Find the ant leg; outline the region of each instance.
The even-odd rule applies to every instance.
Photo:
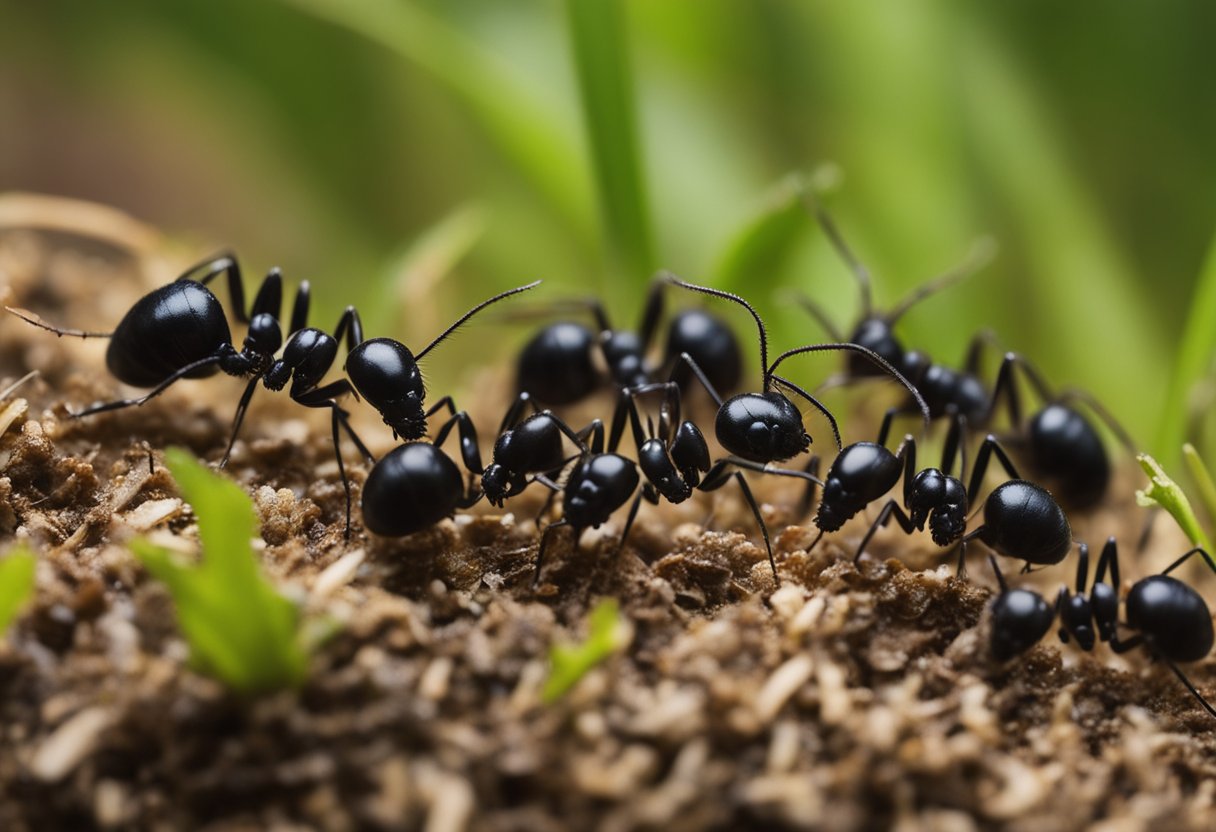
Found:
[[[289,335],[306,327],[309,317],[311,294],[310,282],[306,280],[299,284],[294,298],[291,317]],[[336,336],[336,340],[340,340],[340,336]]]
[[[360,317],[354,306],[347,306],[335,327],[334,334],[335,340],[340,342],[346,335],[346,347],[348,353],[364,341],[363,329]]]
[[[1216,563],[1205,549],[1201,547],[1195,547],[1184,554],[1159,574],[1163,575],[1167,575],[1194,555],[1197,554],[1201,555],[1204,560],[1212,571],[1216,573]]]
[[[808,481],[806,486],[797,506],[797,518],[803,518],[809,514],[817,493],[818,482]],[[812,455],[804,469],[807,474],[818,479],[820,468],[820,458],[816,455]]]
[[[723,400],[699,365],[688,353],[684,352],[680,354],[669,377],[669,382],[676,383],[678,387],[683,379],[682,368],[688,368],[707,392],[718,408],[722,406]]]
[[[450,416],[454,416],[458,412],[454,404],[453,398],[449,395],[445,395],[434,403],[424,414],[428,418],[441,410],[446,409]]]
[[[832,430],[835,442],[838,450],[842,449],[842,441],[837,421],[830,411],[824,405],[802,388],[787,379],[774,374],[770,376],[771,381],[783,386],[802,397],[823,414],[827,419]]]
[[[256,376],[248,382],[239,402],[234,416],[233,425],[229,441],[223,456],[219,463],[218,468],[222,469],[226,467],[236,439],[243,422],[250,401],[261,379]]]
[[[459,318],[433,340],[422,350],[415,355],[415,361],[421,361],[424,356],[444,341],[472,317],[487,307],[511,296],[534,288],[542,281],[535,281],[532,283],[511,289],[500,293],[476,305]]]
[[[999,588],[1002,594],[1008,591],[1007,584],[994,555],[990,554],[989,557],[989,562],[998,582]]]
[[[978,375],[982,353],[984,349],[989,348],[1000,350],[1001,346],[995,334],[992,330],[985,328],[976,333],[971,339],[963,361],[963,372],[969,375]]]
[[[902,458],[904,462],[903,479],[903,501],[905,506],[909,505],[914,481],[917,470],[916,461],[916,445],[914,437],[910,434],[906,434],[895,455],[897,461]]]
[[[1003,394],[1006,402],[1008,416],[1012,426],[1019,429],[1022,425],[1022,414],[1020,398],[1013,372],[1017,360],[1013,353],[1006,353],[1000,367],[994,387],[981,423],[988,424],[997,410],[999,402]]]
[[[221,274],[226,275],[230,303],[233,308],[233,315],[239,323],[249,324],[249,318],[245,310],[243,282],[239,265],[234,254],[225,252],[189,267],[175,282],[193,280],[205,286]],[[201,277],[193,276],[203,272]]]
[[[955,412],[943,446],[941,468],[945,475],[949,476],[953,468],[955,459],[961,447],[962,453],[962,460],[960,468],[960,480],[965,477],[966,459],[966,452],[965,443],[961,442],[966,418],[959,413]]]
[[[641,354],[645,354],[651,345],[664,309],[664,282],[656,278],[651,284],[643,310],[638,331],[641,345]]]
[[[1111,637],[1110,642],[1111,649],[1117,654],[1121,654],[1137,648],[1143,645],[1145,641],[1143,636],[1138,634],[1126,640],[1120,640],[1116,634]]]
[[[759,526],[766,545],[766,549],[775,580],[779,581],[768,530],[756,501],[746,481],[741,472],[729,470],[732,465],[762,472],[809,478],[811,475],[798,471],[790,471],[783,469],[767,469],[763,465],[736,458],[726,458],[714,464],[704,478],[698,489],[707,492],[716,490],[721,487],[733,476],[738,484]]]
[[[1016,480],[1021,479],[1015,467],[994,435],[988,434],[979,449],[968,489],[968,504],[974,505],[984,478],[991,454],[995,452],[998,459],[1010,477]]]
[[[990,261],[995,253],[996,245],[991,238],[985,237],[975,242],[962,263],[946,272],[925,282],[913,290],[886,313],[886,322],[893,327],[903,315],[922,301],[968,278]]]
[[[499,436],[518,425],[523,419],[523,411],[531,404],[535,413],[538,411],[530,393],[525,391],[519,393],[506,412],[498,430]]]
[[[612,452],[616,451],[623,436],[627,417],[633,425],[633,429],[635,441],[640,448],[641,440],[641,430],[636,410],[636,405],[630,392],[625,389],[618,389],[608,441],[608,449]]]
[[[770,565],[775,582],[780,583],[775,563],[769,532],[752,492],[741,472],[735,472],[734,477],[740,488],[755,518],[763,536]]]
[[[1177,665],[1172,661],[1165,659],[1166,663],[1188,690],[1211,716],[1216,717],[1216,709],[1202,696]]]
[[[719,461],[715,467],[728,465],[767,474],[799,478],[807,481],[813,485],[824,486],[823,482],[807,470],[802,471],[775,467],[771,464],[759,463],[733,456],[728,456]],[[706,480],[710,477],[707,473]]]
[[[540,543],[538,549],[538,553],[535,571],[532,583],[532,588],[535,589],[539,584],[544,555],[546,550],[551,533],[558,528],[571,525],[568,520],[562,519],[548,526],[542,534]],[[577,547],[577,541],[580,530],[575,528],[575,544]]]
[[[221,355],[215,355],[192,362],[176,371],[151,391],[143,396],[135,398],[118,400],[94,406],[78,412],[70,414],[72,418],[79,418],[105,412],[141,405],[164,392],[170,386],[196,370],[211,364],[218,364],[221,360]]]
[[[255,317],[260,314],[269,314],[277,320],[281,318],[282,300],[282,280],[280,271],[277,267],[270,270],[260,286],[253,302],[250,313],[251,318]]]
[[[871,278],[868,271],[848,246],[833,220],[810,190],[804,190],[804,199],[838,255],[847,265],[857,282],[861,296],[862,318],[869,318],[873,314]]]
[[[899,407],[891,407],[885,413],[879,431],[875,440],[875,443],[881,446],[885,446],[887,441],[892,423],[895,416],[901,412]]]
[[[653,505],[657,505],[659,501],[657,494],[647,485],[641,488],[635,496],[629,511],[622,534],[615,551],[618,555],[623,548],[630,531],[633,525],[642,499],[644,498]]]
[[[916,531],[916,527],[895,500],[889,500],[880,512],[877,518],[863,538],[852,561],[856,567],[859,563],[866,547],[878,529],[886,526],[890,519],[894,518],[904,532],[910,536]]]
[[[459,411],[451,416],[437,431],[433,445],[438,446],[442,444],[454,426],[458,429],[460,449],[465,467],[472,473],[480,475],[484,470],[481,460],[481,455],[475,427],[466,411]]]
[[[580,448],[584,448],[592,454],[598,454],[603,452],[604,444],[604,432],[602,420],[594,419],[589,424],[575,435],[576,443]],[[558,422],[559,429],[565,426],[565,422]]]
[[[349,425],[346,412],[344,412],[335,399],[351,390],[349,381],[343,379],[325,386],[300,393],[293,392],[291,399],[304,407],[317,408],[328,407],[331,411],[331,428],[334,453],[345,494],[346,506],[346,523],[343,537],[349,541],[352,498],[350,483],[346,473],[341,451],[339,427],[344,428],[365,458],[371,460],[371,454]]]

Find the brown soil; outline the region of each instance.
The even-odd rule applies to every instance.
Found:
[[[29,411],[0,436],[0,547],[26,539],[39,554],[37,597],[0,647],[0,830],[106,828],[531,830],[756,828],[998,830],[1216,828],[1216,726],[1169,673],[1141,655],[1082,654],[1050,638],[1018,660],[998,665],[987,654],[988,572],[976,558],[970,583],[898,533],[879,538],[899,560],[864,561],[860,573],[845,556],[865,520],[806,554],[814,529],[792,526],[775,536],[782,584],[775,586],[755,535],[701,530],[710,502],[668,513],[644,511],[635,539],[619,557],[612,554],[614,528],[556,548],[539,591],[529,586],[536,548],[535,497],[522,497],[507,515],[481,511],[405,539],[342,538],[342,494],[324,425],[273,393],[259,396],[230,472],[249,487],[262,518],[265,568],[309,609],[339,620],[341,631],[317,653],[303,689],[245,702],[190,670],[167,594],[144,573],[122,543],[137,533],[192,551],[196,529],[160,459],[160,449],[181,444],[213,461],[221,453],[239,386],[227,378],[185,383],[148,406],[75,422],[64,409],[115,395],[97,344],[53,337],[6,316],[0,318],[0,385],[34,367],[43,375],[12,395],[29,400]],[[67,234],[0,233],[0,299],[69,325],[103,329],[170,269]],[[550,645],[582,636],[588,606],[602,596],[618,597],[632,633],[627,649],[583,678],[564,700],[544,706],[539,695]],[[753,531],[729,497],[718,497],[713,526]],[[1209,659],[1187,669],[1199,688],[1216,692],[1216,662]],[[767,493],[775,529],[793,498],[779,486]],[[359,428],[368,438],[384,431],[370,419]],[[1123,571],[1133,577],[1148,567],[1128,560]],[[356,486],[367,471],[351,458]]]

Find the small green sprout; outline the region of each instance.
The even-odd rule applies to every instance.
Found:
[[[617,600],[609,598],[599,602],[588,616],[588,636],[582,644],[555,644],[550,651],[550,673],[542,692],[542,699],[547,705],[562,697],[590,670],[627,645],[631,638],[630,626],[619,615]]]
[[[1139,454],[1136,459],[1149,477],[1149,486],[1142,491],[1136,491],[1137,502],[1142,506],[1160,506],[1170,513],[1194,545],[1203,547],[1206,551],[1211,551],[1210,543],[1197,518],[1185,493],[1165,472],[1161,465],[1149,454]]]
[[[17,546],[0,561],[0,637],[4,634],[33,592],[35,585],[35,576],[36,558],[25,546]]]
[[[172,553],[145,540],[132,541],[131,547],[152,575],[167,585],[175,604],[180,627],[191,648],[193,661],[199,670],[217,678],[236,691],[249,694],[296,686],[306,677],[308,655],[296,605],[279,594],[261,572],[250,542],[256,531],[256,520],[251,500],[239,486],[209,471],[186,451],[170,448],[165,455],[166,463],[197,518],[204,557],[197,566],[181,563]]]

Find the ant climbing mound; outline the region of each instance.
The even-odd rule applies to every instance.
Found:
[[[8,310],[31,324],[63,336],[108,338],[107,367],[117,379],[133,386],[154,388],[141,397],[104,402],[72,414],[74,419],[144,404],[181,380],[208,377],[219,371],[238,377],[252,376],[238,403],[228,444],[218,467],[226,467],[250,401],[259,383],[276,392],[291,382],[290,398],[305,407],[331,409],[334,451],[346,496],[345,536],[350,534],[351,493],[339,446],[339,427],[346,432],[368,463],[374,459],[349,424],[348,413],[338,405],[337,399],[353,390],[346,378],[319,387],[335,359],[340,341],[346,336],[348,350],[362,338],[358,314],[351,306],[342,314],[333,336],[307,325],[310,303],[310,286],[301,282],[295,297],[287,342],[280,359],[274,357],[283,344],[281,325],[282,283],[279,269],[272,269],[259,287],[248,315],[245,311],[244,290],[239,264],[232,254],[223,254],[192,267],[174,282],[154,290],[135,303],[112,333],[92,332],[55,327],[22,310]],[[241,351],[236,351],[222,305],[206,285],[221,275],[225,275],[235,318],[249,327]]]
[[[595,351],[598,346],[611,383],[620,388],[638,387],[653,382],[658,369],[647,358],[663,314],[665,282],[657,278],[651,285],[637,332],[614,329],[601,303],[596,299],[572,300],[551,306],[550,311],[588,311],[595,319],[598,335],[580,323],[560,321],[543,328],[526,344],[519,357],[517,368],[517,388],[550,405],[566,405],[582,400],[601,386],[604,380],[596,362]],[[671,366],[681,353],[687,352],[708,369],[711,379],[719,389],[733,390],[740,381],[742,361],[737,339],[722,321],[701,309],[685,309],[675,314],[668,325],[663,366]]]
[[[1006,661],[1025,652],[1045,636],[1057,616],[1061,622],[1059,637],[1064,644],[1074,639],[1085,652],[1093,649],[1096,640],[1109,643],[1113,651],[1120,654],[1143,646],[1154,658],[1162,659],[1206,711],[1216,718],[1216,710],[1197,690],[1177,664],[1198,661],[1210,654],[1214,641],[1211,611],[1202,597],[1190,586],[1168,574],[1198,554],[1215,574],[1216,564],[1208,553],[1199,546],[1188,551],[1157,575],[1148,576],[1133,584],[1124,602],[1125,622],[1118,621],[1120,579],[1116,538],[1108,538],[1098,561],[1092,587],[1087,594],[1088,546],[1080,543],[1075,594],[1062,586],[1053,610],[1037,592],[1009,588],[993,556],[989,558],[1001,589],[992,607],[991,652],[998,661]],[[1121,625],[1134,632],[1129,638],[1120,638],[1118,631]],[[1110,572],[1110,584],[1106,583],[1107,568]]]

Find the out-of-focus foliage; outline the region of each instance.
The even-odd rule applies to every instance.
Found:
[[[1210,550],[1211,546],[1207,535],[1197,518],[1186,494],[1155,459],[1147,454],[1140,454],[1137,459],[1145,473],[1149,478],[1149,484],[1144,490],[1135,492],[1138,502],[1145,507],[1159,506],[1167,511],[1175,520],[1194,545]]]
[[[36,558],[26,547],[20,546],[12,549],[0,558],[0,638],[3,638],[6,631],[34,591],[35,585]]]
[[[591,669],[610,658],[612,654],[627,646],[632,637],[632,631],[629,622],[621,617],[616,599],[606,598],[597,603],[588,615],[587,622],[588,633],[586,639],[580,644],[554,644],[550,650],[550,672],[542,690],[542,700],[548,704],[562,697],[582,679]]]
[[[1216,5],[1187,2],[986,3],[970,0],[793,3],[776,0],[592,1],[405,0],[112,0],[6,4],[0,39],[0,186],[67,194],[115,204],[193,241],[198,250],[234,246],[254,273],[281,263],[289,279],[312,279],[322,303],[322,325],[348,302],[372,311],[373,325],[389,327],[414,318],[385,310],[384,289],[408,244],[474,201],[485,233],[436,288],[436,325],[494,290],[542,276],[551,297],[599,285],[619,320],[633,320],[650,262],[693,280],[729,282],[759,305],[782,348],[819,337],[802,314],[778,300],[776,288],[794,284],[849,321],[857,302],[848,274],[781,184],[832,162],[844,177],[828,202],[846,236],[874,274],[880,306],[963,258],[972,240],[990,233],[1000,244],[999,260],[975,278],[916,309],[900,326],[906,341],[954,363],[977,328],[991,325],[1007,345],[1033,357],[1055,384],[1085,386],[1111,407],[1143,445],[1159,436],[1157,452],[1175,458],[1185,382],[1207,370],[1206,355],[1174,374],[1179,323],[1186,318],[1216,212],[1216,113],[1210,102]],[[450,369],[466,361],[477,339],[466,339],[435,358]],[[798,370],[812,383],[835,368],[809,361]],[[487,336],[518,344],[527,332],[501,327]],[[432,334],[368,330],[412,340]]]

